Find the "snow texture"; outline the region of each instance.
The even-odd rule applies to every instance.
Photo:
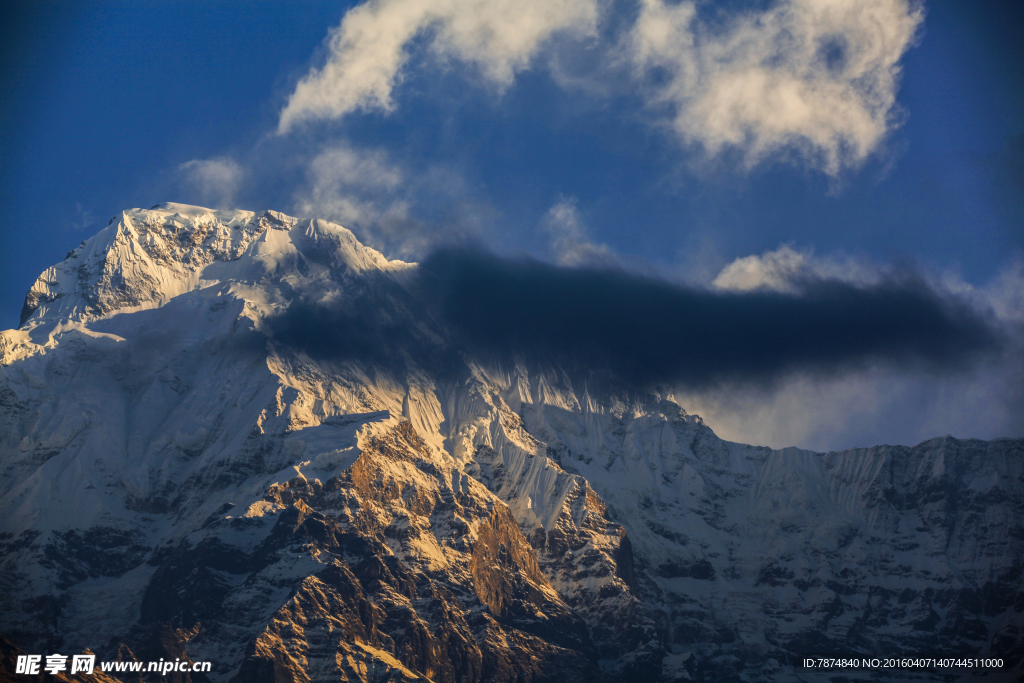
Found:
[[[729,444],[662,390],[620,386],[610,377],[459,354],[440,371],[408,356],[384,364],[357,359],[317,359],[276,340],[271,322],[296,301],[369,307],[443,351],[452,346],[412,283],[416,265],[387,259],[332,222],[164,204],[129,211],[42,274],[27,294],[23,325],[0,336],[0,631],[26,651],[96,651],[110,658],[182,657],[214,661],[214,681],[610,680],[812,680],[792,662],[809,654],[1002,657],[1007,666],[984,680],[1018,680],[1024,669],[1024,441],[936,438],[913,447],[889,446],[825,453]],[[938,671],[902,671],[905,680],[948,680]],[[847,680],[872,680],[870,671],[846,671]]]

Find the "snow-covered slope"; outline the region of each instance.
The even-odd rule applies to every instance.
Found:
[[[128,212],[41,275],[27,296],[23,325],[0,336],[0,632],[26,651],[96,650],[110,658],[211,660],[214,681],[818,680],[792,665],[799,655],[997,655],[1008,665],[985,680],[1015,680],[1024,670],[1024,441],[935,439],[911,448],[886,446],[827,454],[726,443],[663,391],[626,387],[598,374],[475,357],[454,346],[416,283],[416,266],[386,259],[339,226],[320,220],[165,204]],[[318,353],[280,323],[302,306],[344,311],[357,345],[342,354]],[[945,680],[939,672],[901,672],[918,680]],[[851,681],[872,673],[846,671]]]

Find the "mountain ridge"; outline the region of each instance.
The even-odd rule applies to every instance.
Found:
[[[931,439],[911,448],[882,446],[825,453],[723,442],[699,417],[685,413],[667,389],[627,387],[604,375],[508,358],[480,358],[456,347],[409,276],[418,266],[386,259],[339,226],[315,219],[164,204],[150,210],[131,210],[42,274],[30,290],[21,327],[0,333],[0,503],[6,601],[0,607],[0,631],[21,647],[90,648],[121,656],[179,652],[214,662],[213,680],[692,680],[802,680],[793,663],[799,654],[997,652],[1013,663],[999,675],[1020,676],[1024,647],[1024,440]],[[339,311],[358,343],[340,355],[292,342],[311,330],[288,325],[292,305]]]

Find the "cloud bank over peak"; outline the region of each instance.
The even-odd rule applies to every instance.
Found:
[[[349,11],[340,25],[330,32],[327,63],[321,68],[312,70],[298,84],[280,115],[278,132],[285,133],[302,121],[337,118],[360,109],[390,111],[394,107],[392,92],[409,57],[408,45],[418,36],[428,34],[430,49],[441,58],[453,58],[475,65],[487,79],[499,88],[507,87],[546,41],[557,31],[577,36],[592,35],[596,29],[598,11],[596,0],[443,0],[428,3],[421,0],[370,0]]]
[[[748,168],[777,153],[795,153],[812,165],[832,176],[861,163],[876,150],[899,120],[896,98],[901,57],[912,44],[924,15],[919,5],[905,0],[780,0],[765,11],[744,13],[725,22],[724,27],[712,27],[702,21],[697,3],[687,0],[679,3],[644,0],[626,50],[637,76],[650,80],[645,93],[650,104],[668,107],[672,126],[684,142],[700,146],[710,157],[735,149]]]
[[[895,273],[867,286],[831,279],[806,280],[796,294],[762,289],[751,291],[716,291],[693,288],[608,267],[565,267],[524,259],[502,259],[484,251],[445,249],[434,252],[422,265],[435,290],[430,298],[440,304],[440,316],[468,347],[489,353],[511,354],[595,369],[604,368],[632,383],[671,382],[694,390],[738,382],[769,385],[794,371],[826,377],[875,364],[918,368],[938,374],[961,371],[978,358],[1001,352],[1004,345],[1003,333],[986,310],[978,310],[967,300],[934,287],[914,272]]]

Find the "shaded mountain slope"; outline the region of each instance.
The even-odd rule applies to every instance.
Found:
[[[267,213],[225,212],[170,204],[128,212],[40,277],[27,296],[22,327],[0,333],[0,631],[27,652],[94,650],[107,659],[180,656],[213,662],[213,681],[548,681],[804,680],[793,659],[808,654],[1004,657],[1008,667],[985,680],[1013,680],[1024,671],[1024,441],[935,439],[912,448],[887,446],[821,454],[796,449],[774,450],[725,442],[663,389],[628,387],[599,372],[472,355],[458,346],[435,314],[415,265],[386,260],[337,225]],[[946,680],[940,672],[918,671],[907,680]]]

